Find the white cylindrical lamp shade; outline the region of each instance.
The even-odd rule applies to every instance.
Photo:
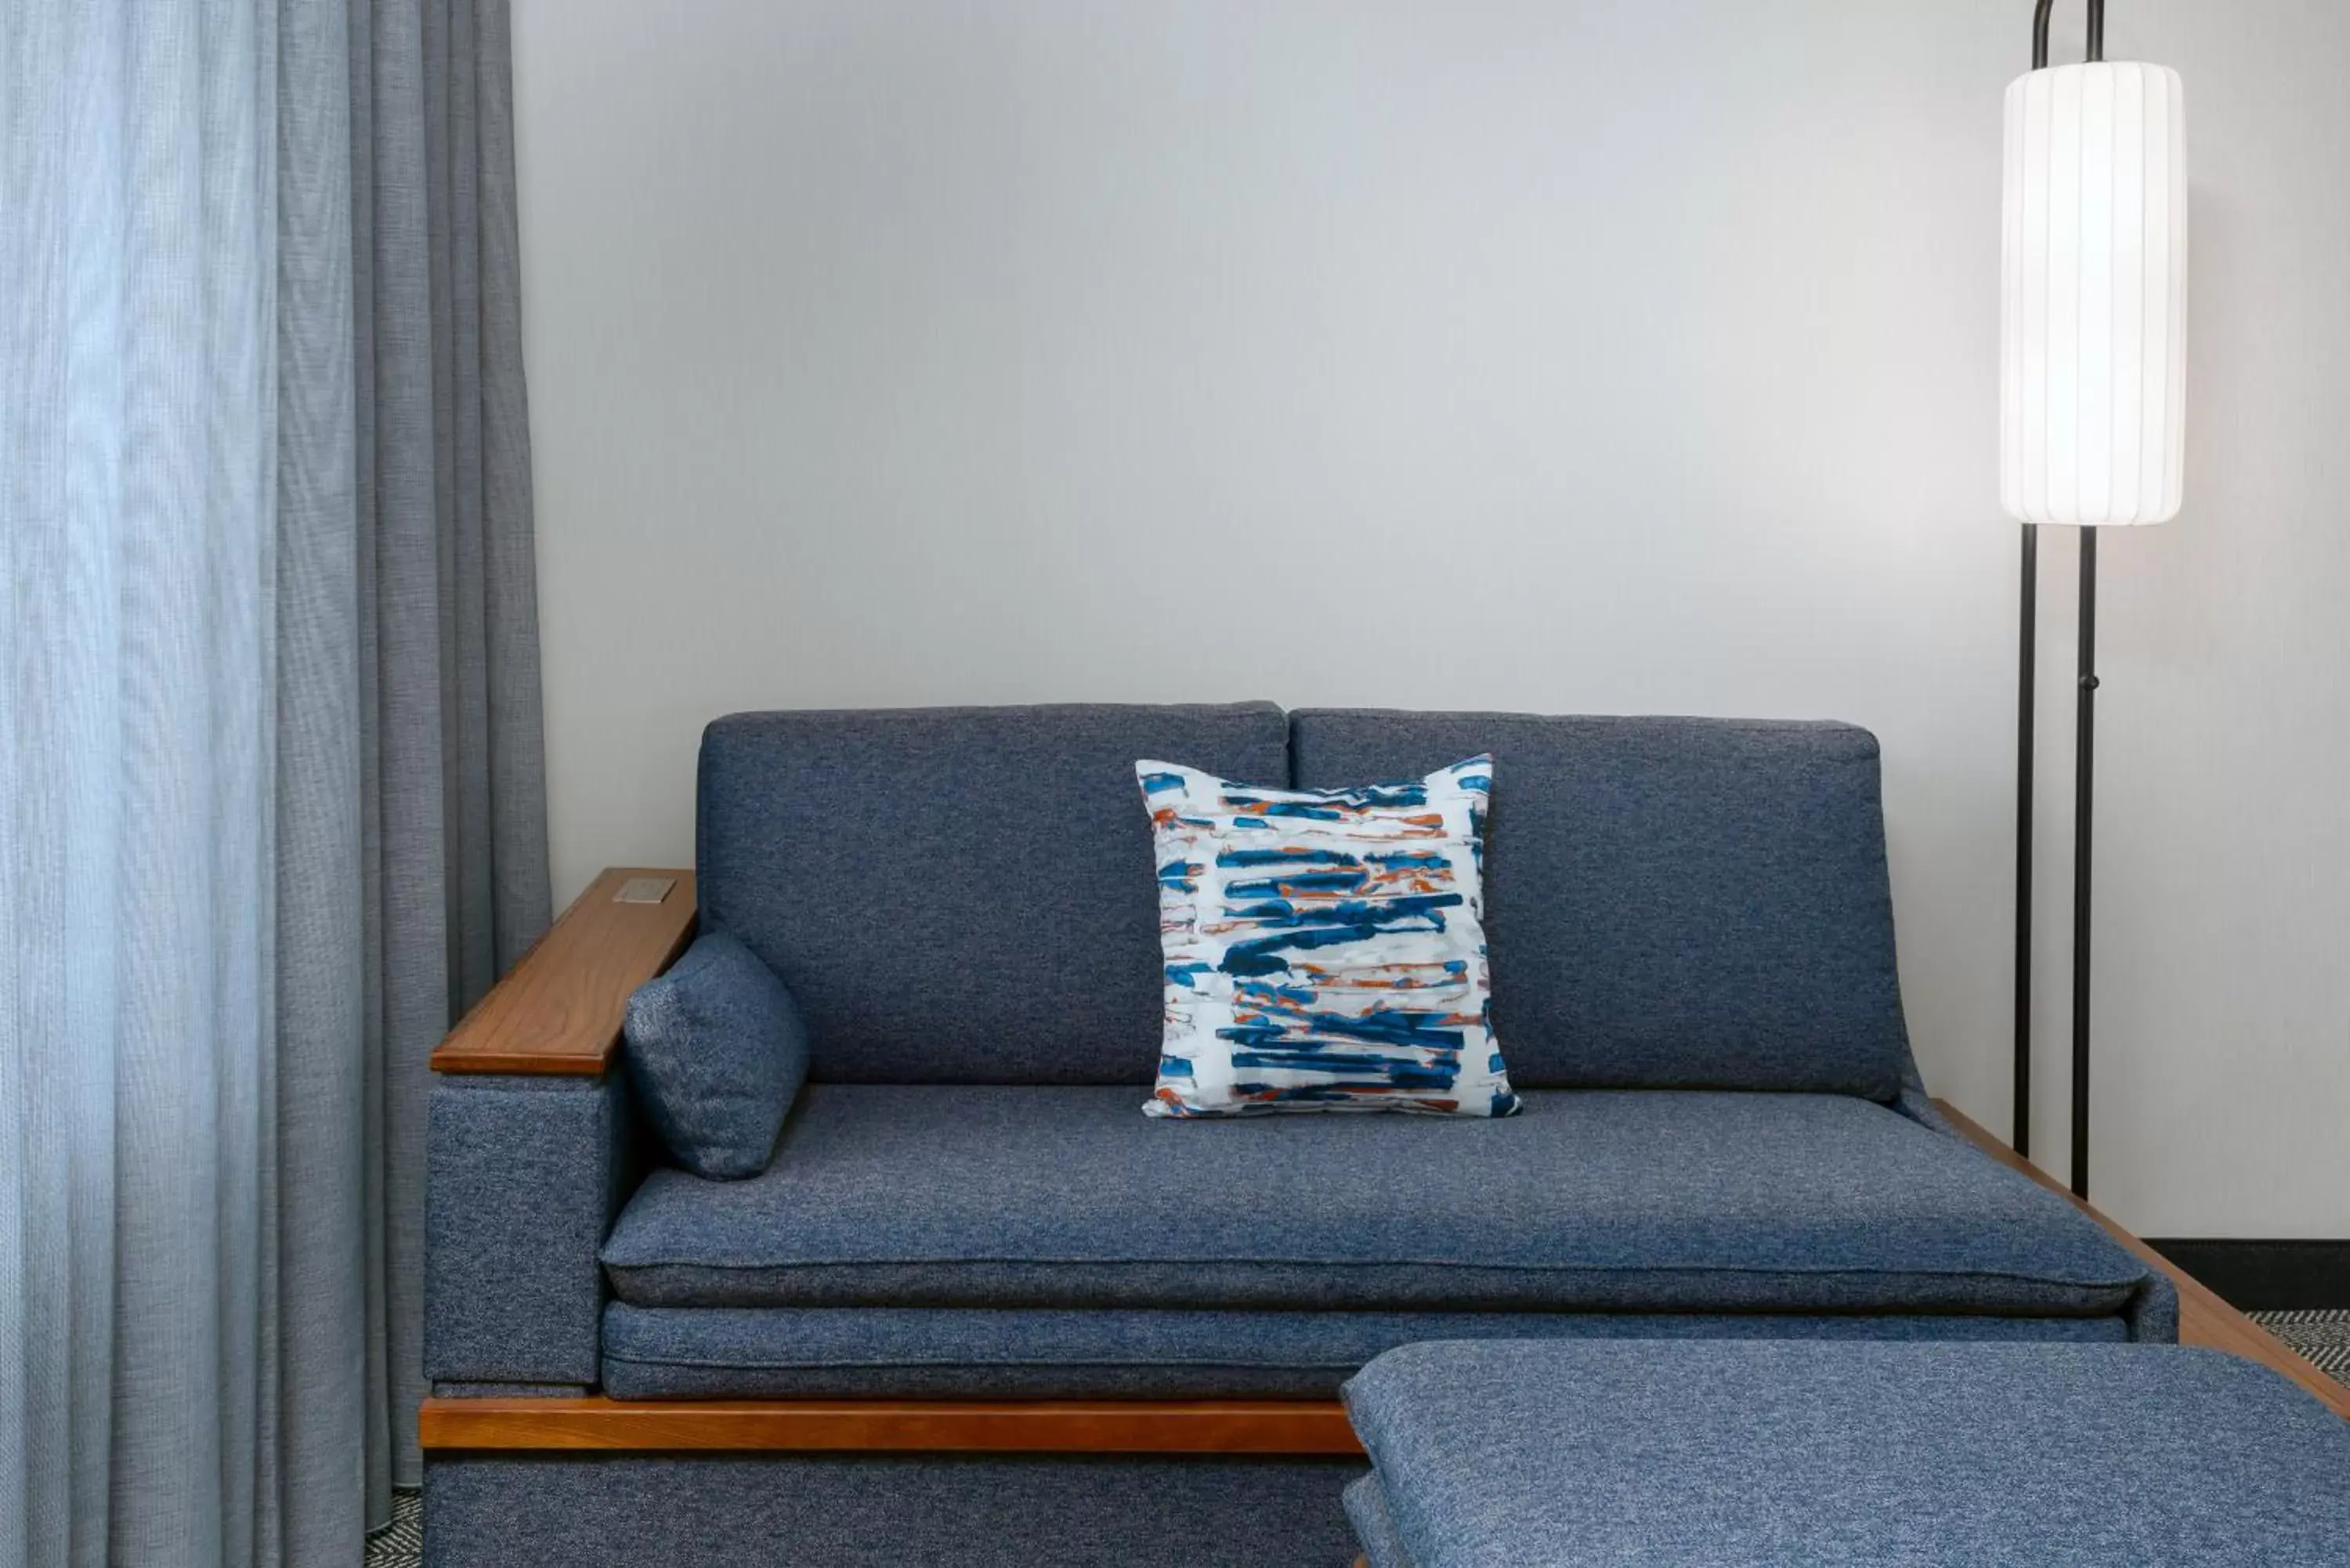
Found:
[[[2173,519],[2182,502],[2188,237],[2187,183],[2180,78],[2173,69],[2147,64],[2096,62],[2035,70],[2015,80],[2006,94],[2002,303],[2002,481],[2003,507],[2021,522],[2092,525],[2153,524]]]

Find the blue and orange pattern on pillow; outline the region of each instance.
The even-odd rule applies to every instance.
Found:
[[[1163,1052],[1149,1115],[1175,1117],[1351,1109],[1498,1117],[1519,1109],[1490,1022],[1491,985],[1482,922],[1482,839],[1493,769],[1490,756],[1475,757],[1417,780],[1334,791],[1272,790],[1232,783],[1175,763],[1139,761],[1137,769],[1158,852],[1166,1003]]]

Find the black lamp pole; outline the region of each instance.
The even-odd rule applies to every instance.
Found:
[[[2080,529],[2073,989],[2071,1188],[2085,1197],[2088,1182],[2091,992],[2091,893],[2094,750],[2096,527]],[[2037,557],[2037,525],[2022,524],[2018,753],[2016,929],[2014,1023],[2014,1149],[2028,1157],[2031,1101],[2031,1032],[2033,838]],[[2033,68],[2047,67],[2053,0],[2037,0],[2033,26]],[[2087,0],[2086,60],[2104,58],[2105,0]]]

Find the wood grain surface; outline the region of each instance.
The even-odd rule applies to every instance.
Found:
[[[590,1398],[428,1398],[422,1407],[419,1436],[428,1449],[927,1451],[1098,1453],[1353,1455],[1362,1452],[1338,1402],[1324,1400],[961,1402],[884,1400],[621,1401]]]
[[[437,1047],[430,1061],[435,1072],[597,1075],[606,1071],[619,1047],[623,1010],[630,992],[676,961],[696,929],[696,882],[691,870],[611,868],[603,872],[529,951]],[[660,903],[616,902],[615,896],[624,883],[638,877],[671,878],[676,884]]]

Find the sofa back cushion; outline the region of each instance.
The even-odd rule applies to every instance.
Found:
[[[1411,775],[1484,750],[1496,758],[1485,888],[1496,1039],[1518,1086],[1712,1087],[1854,1094],[1890,1101],[1912,1069],[1898,994],[1875,737],[1845,724],[1345,710],[1292,715],[1293,781],[1298,788]]]
[[[738,937],[785,982],[806,1021],[814,1082],[1061,1084],[1151,1083],[1160,1048],[1161,996],[1158,902],[1149,823],[1135,794],[1135,760],[1169,757],[1235,779],[1280,784],[1287,781],[1287,726],[1280,709],[1263,702],[1220,706],[1064,706],[742,713],[716,721],[704,732],[700,763],[697,853],[702,927]]]

